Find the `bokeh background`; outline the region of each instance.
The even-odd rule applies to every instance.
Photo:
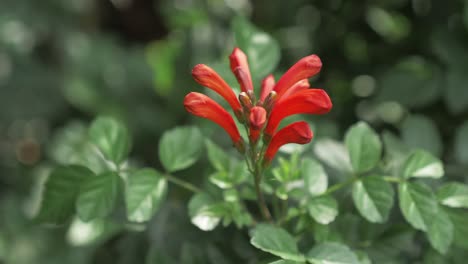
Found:
[[[248,237],[229,229],[204,234],[191,224],[184,211],[189,194],[176,187],[172,188],[166,204],[154,219],[146,225],[101,221],[86,224],[76,220],[67,226],[52,228],[37,225],[29,219],[37,209],[41,183],[53,165],[77,162],[94,162],[83,144],[88,123],[97,115],[112,115],[124,120],[132,132],[133,140],[132,158],[138,163],[160,167],[157,157],[157,143],[162,133],[173,126],[197,122],[205,126],[204,131],[221,145],[228,146],[227,138],[216,128],[188,116],[182,106],[183,96],[190,91],[202,89],[191,79],[190,70],[197,62],[227,68],[227,57],[234,45],[231,22],[234,17],[241,15],[277,40],[281,49],[281,57],[277,73],[283,72],[298,59],[313,53],[321,57],[324,65],[321,74],[312,80],[312,86],[326,89],[335,104],[331,114],[317,121],[317,137],[340,139],[348,126],[359,120],[365,120],[380,132],[398,134],[407,146],[423,148],[442,158],[451,179],[468,182],[468,1],[402,0],[326,0],[320,1],[290,0],[286,1],[208,0],[0,0],[0,263],[12,264],[87,263],[240,263],[254,254],[254,249],[248,245]],[[203,176],[193,172],[180,173],[190,181],[199,181]]]

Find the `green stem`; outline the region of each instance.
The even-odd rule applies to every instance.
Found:
[[[383,179],[388,182],[400,183],[404,181],[404,179],[398,177],[388,176],[383,176]]]
[[[255,181],[255,186],[257,198],[258,205],[261,213],[264,219],[270,222],[272,221],[272,217],[270,212],[266,204],[263,193],[260,187],[262,175],[256,167],[254,175]]]
[[[357,178],[358,177],[352,177],[347,180],[343,182],[338,183],[332,186],[325,191],[322,195],[325,195],[333,193],[353,183]]]
[[[169,174],[166,174],[164,175],[165,179],[174,184],[190,191],[197,193],[203,192],[203,190],[190,183],[183,180],[177,178]]]

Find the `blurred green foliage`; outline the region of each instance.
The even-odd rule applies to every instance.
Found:
[[[326,118],[314,119],[315,142],[301,151],[325,163],[325,170],[310,160],[307,169],[327,173],[333,181],[339,181],[342,173],[358,165],[346,159],[344,146],[339,143],[348,127],[358,120],[365,120],[379,131],[384,143],[386,166],[391,169],[406,161],[410,148],[421,148],[444,161],[447,181],[468,182],[468,76],[465,72],[468,65],[468,1],[402,0],[352,1],[338,0],[317,1],[295,0],[284,1],[212,0],[80,0],[1,0],[0,8],[0,263],[14,264],[91,263],[257,263],[261,257],[248,242],[248,236],[231,228],[217,228],[208,234],[199,230],[190,223],[201,207],[192,199],[187,213],[188,194],[175,186],[155,217],[146,225],[126,221],[120,202],[113,217],[84,222],[78,218],[57,228],[48,229],[31,220],[39,207],[43,185],[53,166],[74,164],[87,166],[97,174],[109,167],[89,141],[88,124],[96,115],[109,115],[123,121],[131,131],[133,146],[128,166],[146,164],[160,169],[168,164],[159,164],[157,146],[163,132],[177,125],[198,122],[204,136],[224,147],[230,147],[228,139],[214,126],[205,121],[192,119],[185,114],[182,105],[183,96],[189,91],[202,89],[191,80],[190,71],[195,64],[204,63],[216,68],[230,84],[235,84],[226,59],[236,40],[242,46],[242,39],[250,36],[242,18],[232,19],[240,14],[278,42],[268,43],[262,48],[275,55],[249,54],[249,47],[243,47],[255,62],[254,73],[258,80],[278,65],[277,73],[283,72],[299,58],[312,53],[317,53],[325,64],[319,77],[312,79],[312,86],[326,89],[334,103],[334,110]],[[455,245],[447,258],[432,250],[425,240],[401,222],[377,231],[377,225],[366,222],[356,214],[343,215],[329,226],[315,216],[311,208],[312,219],[301,219],[303,226],[313,226],[314,241],[352,241],[351,247],[365,247],[374,263],[462,263],[466,262],[467,210],[449,209],[446,213],[455,224]],[[211,172],[210,181],[223,189],[233,169],[218,165],[215,172],[210,171],[207,160],[202,160],[191,170],[184,170],[177,174],[191,182],[207,184],[202,175]],[[226,203],[209,209],[235,212],[238,208],[228,207],[232,194],[225,190]],[[282,160],[280,170],[286,171],[295,160]],[[240,227],[252,219],[231,219]],[[89,208],[90,203],[85,196],[84,213],[94,213]],[[228,163],[239,171],[245,170],[234,160]],[[213,163],[222,156],[213,154],[207,158]],[[208,142],[208,154],[218,151]],[[107,153],[120,161],[122,153]],[[281,195],[285,190],[269,190]],[[327,202],[333,210],[335,200]],[[378,240],[366,245],[376,235]],[[350,207],[346,201],[339,207]],[[215,215],[211,221],[220,221]]]

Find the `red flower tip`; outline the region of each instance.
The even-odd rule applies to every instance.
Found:
[[[261,90],[259,102],[262,103],[264,102],[267,97],[273,89],[275,85],[275,80],[273,75],[271,74],[270,74],[262,80],[261,86]]]
[[[281,146],[290,143],[302,144],[306,144],[310,142],[313,138],[313,134],[308,124],[304,121],[300,121],[291,124],[285,127],[276,133],[271,140],[265,153],[263,163],[266,167],[272,160]]]
[[[233,51],[229,57],[231,70],[236,77],[241,87],[241,90],[245,92],[253,90],[253,86],[247,57],[243,51],[236,47]]]
[[[208,119],[214,122],[220,126],[228,133],[236,147],[242,145],[242,140],[240,134],[234,121],[231,115],[221,106],[213,100],[207,96],[200,93],[192,92],[187,94],[184,100],[184,106],[187,111],[193,115]]]
[[[256,129],[254,130],[259,130],[262,128],[266,121],[266,115],[267,115],[266,111],[263,107],[257,106],[256,106],[251,109],[249,119],[251,128]]]
[[[208,66],[203,64],[197,64],[192,70],[192,75],[196,82],[203,86],[213,90],[223,97],[229,104],[237,116],[241,110],[241,106],[234,92],[231,88],[218,73]]]
[[[282,99],[286,98],[291,95],[299,91],[304,90],[310,88],[310,84],[308,80],[309,79],[303,79],[294,84],[294,85],[285,91],[282,96]]]
[[[284,99],[277,101],[277,102],[272,109],[265,131],[267,138],[274,134],[275,131],[282,119],[291,115],[304,113],[305,114],[324,114],[330,111],[332,107],[332,102],[328,95],[324,90],[318,89],[305,89],[297,92]]]
[[[278,94],[278,99],[292,86],[300,80],[309,78],[313,76],[319,72],[322,66],[322,63],[320,59],[317,55],[311,55],[306,57],[305,57],[300,60],[289,69],[280,79],[276,85],[274,89]]]

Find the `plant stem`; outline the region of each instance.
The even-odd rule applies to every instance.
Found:
[[[169,174],[165,174],[164,176],[166,180],[167,180],[172,183],[190,191],[197,193],[203,192],[201,189],[190,183],[183,180],[177,178]]]
[[[260,187],[262,175],[260,171],[256,168],[255,171],[254,175],[255,181],[255,187],[257,196],[257,200],[260,211],[264,219],[270,222],[272,221],[272,217],[270,212],[266,204],[263,194]]]
[[[343,182],[338,183],[332,186],[325,191],[322,195],[325,195],[333,193],[354,182],[357,178],[358,177],[352,177],[347,180]]]
[[[398,177],[388,176],[383,176],[383,179],[388,182],[390,182],[399,183],[404,181],[404,179]]]

